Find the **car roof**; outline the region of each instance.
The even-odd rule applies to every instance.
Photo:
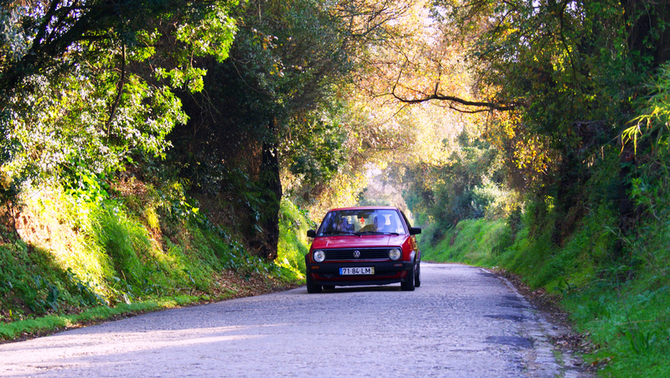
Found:
[[[398,210],[398,208],[393,206],[361,206],[357,207],[351,207],[335,208],[328,211],[330,212],[334,211],[353,210]]]

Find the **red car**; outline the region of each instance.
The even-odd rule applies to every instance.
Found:
[[[320,293],[323,288],[331,289],[337,286],[364,285],[382,285],[401,282],[401,290],[411,291],[420,286],[420,264],[421,256],[414,235],[421,233],[421,229],[411,227],[405,215],[395,207],[373,206],[375,207],[356,207],[333,209],[327,213],[317,231],[309,230],[306,236],[314,238],[309,253],[305,256],[307,289],[309,293]]]

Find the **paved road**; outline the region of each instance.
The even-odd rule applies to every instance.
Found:
[[[319,294],[307,294],[305,287],[279,293],[153,313],[18,343],[0,345],[0,376],[77,377],[180,377],[184,376],[263,377],[585,377],[571,367],[571,355],[558,355],[559,364],[546,336],[563,331],[559,327],[549,324],[505,281],[481,269],[459,265],[422,263],[422,286],[413,292],[402,292],[398,286],[367,288],[339,288]]]

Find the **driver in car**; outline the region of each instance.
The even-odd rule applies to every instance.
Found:
[[[346,218],[341,218],[337,226],[337,230],[339,231],[346,232],[351,232],[350,226],[349,223]]]

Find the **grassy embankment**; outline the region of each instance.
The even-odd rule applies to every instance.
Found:
[[[205,211],[196,209],[193,201],[187,200],[178,184],[167,184],[159,188],[133,180],[103,189],[91,180],[85,191],[48,188],[22,195],[23,203],[20,211],[14,208],[9,221],[16,231],[5,225],[0,226],[0,340],[16,340],[115,317],[196,303],[202,303],[268,292],[301,282],[304,270],[302,259],[307,244],[305,233],[310,222],[288,202],[282,204],[280,247],[277,262],[268,262],[250,255],[241,244],[234,225],[224,226],[212,224]]]
[[[532,289],[543,289],[559,297],[561,307],[568,312],[576,330],[589,334],[595,349],[585,357],[587,362],[602,367],[598,375],[605,377],[670,377],[670,274],[670,230],[667,224],[650,218],[638,231],[638,236],[633,239],[615,235],[616,219],[605,207],[597,209],[584,218],[570,238],[559,247],[552,243],[552,223],[537,224],[537,212],[545,212],[545,219],[551,219],[551,206],[546,204],[534,204],[527,207],[523,215],[514,221],[465,220],[446,232],[438,244],[421,243],[425,260],[444,262],[459,262],[486,267],[499,267],[518,275]],[[429,241],[433,232],[429,227],[422,237]],[[620,246],[615,245],[624,241],[623,253],[614,253]]]

